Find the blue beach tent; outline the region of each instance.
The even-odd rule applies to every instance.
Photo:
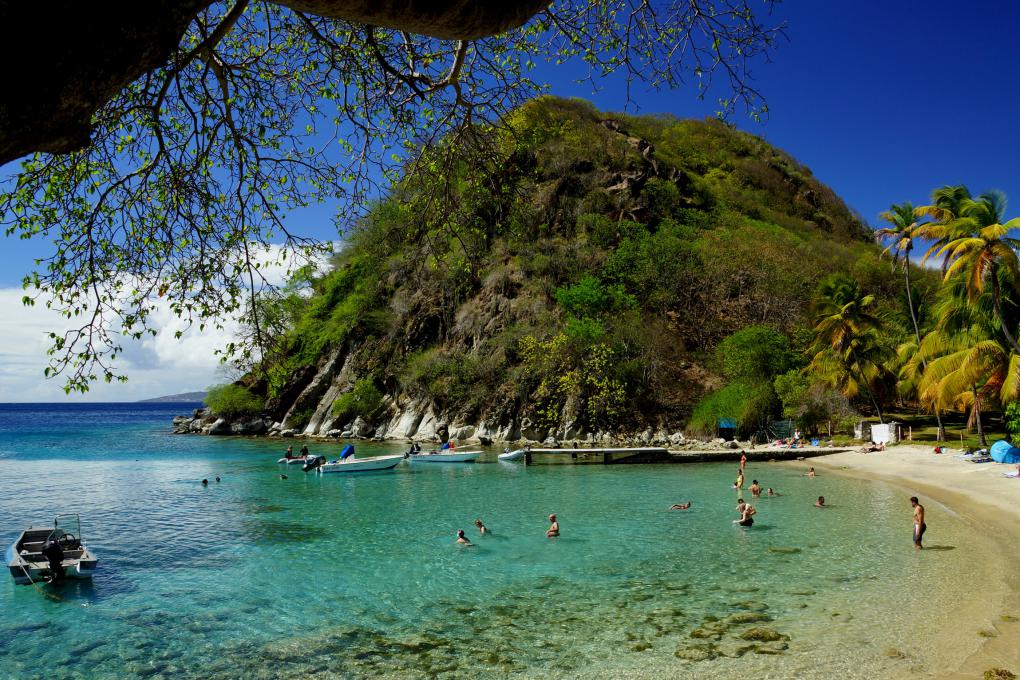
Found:
[[[1020,463],[1020,448],[1015,447],[1005,440],[998,440],[990,447],[990,454],[994,461],[1001,463],[1014,464]]]

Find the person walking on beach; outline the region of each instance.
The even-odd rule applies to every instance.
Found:
[[[916,496],[910,498],[910,502],[913,509],[913,520],[914,524],[913,541],[916,549],[919,550],[923,549],[922,542],[923,535],[926,529],[925,516],[925,511],[924,506],[920,504]]]
[[[547,538],[558,537],[560,534],[557,518],[555,514],[551,514],[548,518],[551,523],[550,527],[546,533]]]

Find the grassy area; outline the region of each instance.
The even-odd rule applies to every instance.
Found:
[[[934,416],[924,413],[906,411],[885,413],[886,421],[895,421],[901,424],[903,441],[908,442],[936,445],[941,444],[955,448],[981,448],[976,430],[967,431],[965,414],[955,413],[944,414],[943,420],[946,430],[947,439],[941,442],[937,440],[937,424]],[[994,441],[1007,437],[1001,417],[986,415],[983,421],[986,440],[989,447]]]

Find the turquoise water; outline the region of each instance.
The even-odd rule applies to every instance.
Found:
[[[0,535],[6,546],[28,522],[45,523],[59,512],[81,512],[84,538],[101,561],[96,579],[41,592],[32,587],[0,583],[0,677],[165,678],[316,677],[731,677],[744,674],[766,677],[922,677],[958,661],[980,641],[976,636],[945,645],[939,630],[977,625],[996,592],[972,594],[969,609],[959,606],[959,575],[1000,559],[968,521],[929,501],[929,551],[919,554],[910,547],[910,507],[904,493],[887,485],[835,477],[804,478],[798,466],[752,463],[747,474],[784,495],[760,500],[754,528],[735,528],[734,465],[543,466],[497,463],[493,453],[477,465],[402,465],[391,473],[323,477],[275,464],[285,442],[168,435],[169,417],[186,409],[159,405],[76,408],[0,407]],[[770,644],[740,638],[756,626],[783,636]],[[553,541],[544,537],[549,512],[557,512],[563,536]],[[362,455],[399,451],[400,445],[356,445]],[[478,545],[469,549],[453,544],[459,527]],[[480,537],[471,522],[480,516],[494,533]],[[691,511],[667,512],[670,503],[691,499]],[[309,443],[313,453],[336,453],[340,446]],[[833,508],[813,508],[816,496],[825,495]]]

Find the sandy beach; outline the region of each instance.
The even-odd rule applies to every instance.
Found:
[[[892,447],[888,451],[867,454],[849,451],[780,464],[807,468],[813,465],[820,475],[834,473],[887,481],[920,498],[922,504],[935,502],[972,521],[983,530],[999,536],[1003,553],[1015,560],[1020,546],[1020,479],[1004,477],[1002,473],[1016,471],[1017,466],[992,463],[975,464],[955,457],[960,451],[951,449],[936,455],[932,447],[906,444]],[[1020,635],[1020,567],[1007,574],[984,573],[983,564],[975,564],[973,574],[961,574],[961,602],[965,603],[968,591],[983,585],[1004,586],[1000,611],[988,612],[987,626],[999,634],[985,643],[958,669],[949,669],[940,677],[952,680],[982,677],[983,672],[991,668],[1003,668],[1020,675],[1020,648],[1016,643]],[[905,492],[904,515],[905,531],[909,531],[910,515]],[[976,631],[954,631],[961,636],[974,636]],[[926,540],[934,533],[930,527]]]

